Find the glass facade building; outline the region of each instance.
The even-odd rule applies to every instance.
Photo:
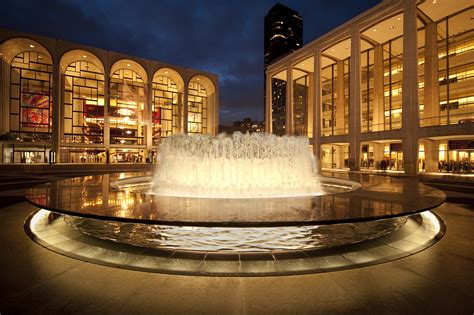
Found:
[[[200,71],[143,59],[105,50],[9,30],[0,29],[0,110],[0,163],[137,163],[154,162],[161,139],[177,133],[187,133],[216,134],[218,122],[218,83],[216,75]]]
[[[267,78],[279,78],[288,95],[301,94],[301,89],[294,84],[304,74],[307,85],[305,106],[301,106],[300,98],[285,97],[278,114],[284,127],[276,125],[275,112],[268,111],[273,105],[267,99],[265,116],[267,132],[291,134],[301,134],[302,130],[312,130],[309,136],[320,165],[323,169],[341,169],[403,172],[410,175],[426,172],[434,173],[447,172],[466,174],[474,174],[474,21],[474,7],[472,1],[464,0],[453,1],[441,0],[433,1],[399,0],[395,1],[385,1],[349,21],[335,30],[324,35],[268,67]],[[270,93],[279,88],[273,85]],[[311,115],[311,119],[300,119]]]
[[[285,134],[285,111],[283,107],[285,103],[282,100],[286,98],[285,87],[286,81],[281,80],[277,77],[272,78],[271,85],[271,93],[267,93],[266,74],[266,70],[269,65],[277,59],[288,54],[293,52],[302,47],[303,43],[303,18],[295,11],[277,2],[269,11],[264,20],[264,100],[266,100],[267,95],[271,95],[272,108],[274,120],[273,124],[275,133],[282,135]]]

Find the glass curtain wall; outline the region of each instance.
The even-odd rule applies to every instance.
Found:
[[[322,136],[328,136],[348,134],[349,128],[349,101],[350,97],[349,93],[350,69],[350,57],[332,64],[322,69],[321,73],[322,89],[321,127]]]
[[[440,102],[439,115],[439,119],[435,120],[439,125],[454,124],[460,124],[474,122],[474,32],[472,20],[474,9],[470,9],[452,17],[448,17],[438,23],[438,38],[441,37],[438,43],[439,87],[439,96]],[[471,23],[466,23],[466,21],[471,21]]]
[[[384,130],[388,130],[401,129],[402,125],[402,92],[403,50],[403,36],[387,41],[383,46],[384,78]]]
[[[65,71],[64,84],[64,142],[71,143],[102,144],[104,141],[103,137],[104,131],[104,75],[100,69],[92,63],[84,61],[78,61],[69,65]]]
[[[361,106],[361,115],[362,119],[361,124],[361,132],[370,132],[374,131],[373,125],[374,123],[374,49],[369,49],[362,52],[361,55],[361,91],[362,95]]]
[[[322,69],[321,72],[322,99],[321,116],[321,136],[329,136],[334,134],[335,124],[335,115],[336,101],[337,97],[336,90],[337,68],[335,63],[329,66]]]
[[[420,126],[422,125],[421,121],[422,122],[426,116],[425,105],[425,72],[424,74],[425,66],[425,29],[423,28],[418,30],[418,59],[417,63],[418,79],[418,98],[419,110]]]
[[[294,113],[294,131],[295,135],[307,135],[308,111],[308,98],[309,76],[305,75],[293,81],[293,95]]]
[[[278,135],[285,135],[286,127],[286,81],[283,77],[282,73],[272,77],[271,83],[272,87],[272,102],[271,100],[272,108],[272,130],[273,134]],[[286,70],[285,75],[286,77]]]
[[[145,90],[146,84],[137,72],[130,69],[119,69],[112,74],[110,84],[110,107],[109,111],[110,119],[110,140],[111,144],[126,145],[140,145],[144,144],[144,126],[145,116],[144,118],[146,94]]]
[[[206,89],[199,83],[194,81],[190,81],[188,88],[188,133],[192,133],[203,134],[207,133],[207,104],[208,102]]]
[[[349,132],[349,113],[350,91],[350,58],[348,58],[343,61],[344,79],[343,84],[344,100],[343,98],[344,104],[343,102],[344,122],[340,125],[344,127],[341,130],[340,127],[336,133],[337,134],[348,134]]]
[[[17,137],[26,142],[38,142],[51,140],[52,115],[52,78],[53,66],[50,58],[38,52],[30,51],[25,51],[14,57],[11,64],[10,79],[10,132],[15,133]]]
[[[152,84],[153,93],[152,104],[152,137],[154,145],[159,145],[160,139],[178,133],[179,103],[179,96],[177,87],[175,82],[169,78],[164,76],[154,76]]]

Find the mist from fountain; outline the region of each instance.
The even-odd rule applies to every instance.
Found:
[[[191,135],[179,134],[166,138],[161,145],[151,191],[154,195],[202,198],[272,198],[321,195],[321,189],[317,174],[316,162],[311,150],[308,138],[299,136],[289,136],[279,137],[274,135],[261,133],[245,134],[238,132],[229,137],[223,134],[217,136],[203,135]]]

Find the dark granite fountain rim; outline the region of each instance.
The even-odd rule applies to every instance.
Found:
[[[32,205],[55,212],[76,216],[113,221],[149,224],[191,226],[236,227],[254,227],[314,225],[359,222],[404,216],[432,209],[442,204],[447,196],[440,190],[427,186],[412,178],[390,178],[360,174],[351,174],[349,180],[358,182],[362,186],[358,189],[341,193],[310,197],[277,198],[269,199],[200,199],[172,197],[163,197],[112,190],[108,184],[119,177],[118,173],[64,179],[33,187],[27,191],[26,198]],[[138,175],[134,171],[123,175]]]
[[[34,241],[45,248],[62,255],[76,259],[110,267],[140,271],[182,275],[251,277],[260,276],[282,276],[328,272],[370,266],[395,260],[412,255],[431,246],[441,239],[446,234],[446,224],[436,213],[428,212],[417,214],[409,218],[421,226],[405,225],[391,234],[372,240],[360,243],[343,245],[336,247],[306,250],[255,252],[239,252],[235,253],[200,251],[181,251],[145,248],[100,239],[83,234],[62,222],[61,231],[65,226],[69,231],[60,238],[51,237],[50,230],[57,228],[41,226],[34,232],[33,219],[41,210],[33,212],[25,222],[24,229],[27,235]],[[425,224],[425,214],[431,215],[439,224],[439,228],[429,223]]]

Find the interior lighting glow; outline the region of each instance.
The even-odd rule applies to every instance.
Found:
[[[30,45],[29,44],[30,48],[34,48],[35,46],[31,44]]]
[[[281,34],[276,34],[274,35],[269,39],[272,40],[275,38],[280,37],[286,39],[287,39],[287,37]]]

